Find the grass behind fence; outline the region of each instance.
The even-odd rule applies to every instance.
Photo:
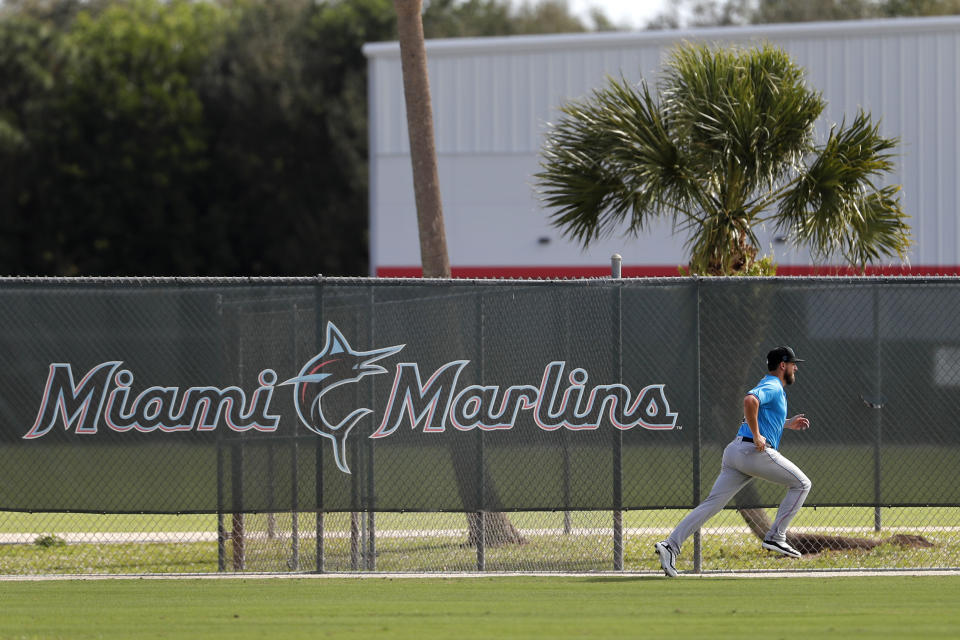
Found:
[[[78,532],[103,531],[94,515],[57,514],[53,520],[43,520],[43,514],[0,514],[3,530],[38,531],[32,544],[0,544],[0,574],[73,573],[180,573],[215,572],[218,568],[218,549],[216,541],[157,543],[141,542],[64,544],[62,536],[71,528]],[[743,521],[735,511],[726,511],[710,521],[703,534],[703,570],[734,570],[944,568],[960,566],[960,509],[883,509],[883,519],[892,530],[922,531],[935,547],[923,549],[884,544],[870,551],[827,552],[793,561],[761,550],[758,540],[744,530]],[[419,571],[472,571],[477,569],[477,550],[467,544],[466,520],[462,514],[377,514],[376,559],[364,559],[349,535],[350,514],[329,514],[325,521],[325,570],[335,572],[371,568],[386,572]],[[511,520],[526,533],[526,545],[489,546],[484,553],[487,571],[610,571],[613,567],[611,513],[571,513],[571,533],[563,534],[563,513],[510,513]],[[246,571],[313,571],[316,567],[315,521],[310,514],[301,514],[296,562],[287,521],[279,521],[274,539],[266,535],[266,515],[247,516]],[[625,513],[624,568],[628,571],[659,571],[659,565],[651,547],[684,514],[678,510]],[[876,539],[886,539],[892,531],[873,532],[873,509],[833,508],[801,511],[798,528],[831,526],[852,530],[855,536]],[[215,516],[159,516],[104,516],[124,531],[157,531],[157,527],[168,526],[168,532],[187,531],[190,525],[215,528]],[[677,564],[682,572],[692,570],[693,546],[690,540]],[[234,547],[228,540],[225,549],[226,570],[232,570]],[[58,532],[29,527],[56,523],[71,525]]]
[[[101,514],[0,512],[0,534],[9,533],[155,532],[194,532],[217,531],[217,516],[213,514]],[[871,528],[874,523],[874,509],[870,507],[803,507],[792,524],[794,528],[830,526],[853,528]],[[960,507],[883,507],[882,519],[889,527],[960,527]],[[377,526],[382,530],[432,530],[466,529],[466,519],[462,513],[377,513]],[[624,511],[624,528],[665,527],[671,528],[688,512],[681,510]],[[511,521],[522,529],[563,526],[563,512],[519,512],[507,514]],[[593,527],[599,521],[606,523],[613,522],[609,512],[598,517],[599,512],[569,512],[572,527]],[[707,523],[708,527],[743,526],[743,519],[732,509],[727,509]],[[327,514],[327,530],[344,531],[349,530],[349,520],[345,514]],[[301,531],[315,530],[315,514],[310,511],[299,514]]]

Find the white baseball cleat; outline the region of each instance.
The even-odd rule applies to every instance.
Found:
[[[787,541],[780,542],[770,539],[765,539],[762,544],[762,548],[772,551],[791,557],[797,558],[801,557],[801,553],[786,542]]]
[[[655,544],[655,549],[659,556],[661,566],[666,576],[671,577],[676,577],[678,573],[675,565],[676,553],[672,548],[667,541],[662,541]]]

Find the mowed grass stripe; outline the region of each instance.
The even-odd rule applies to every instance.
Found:
[[[657,577],[590,576],[574,578],[515,577],[472,579],[293,579],[64,581],[0,583],[0,638],[157,638],[190,637],[243,639],[269,637],[296,638],[437,638],[614,637],[727,638],[757,637],[794,638],[825,637],[955,637],[960,624],[960,576],[883,576],[834,578],[829,580],[712,578],[708,580],[668,579]]]

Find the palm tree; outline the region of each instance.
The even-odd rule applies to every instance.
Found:
[[[676,230],[686,233],[690,273],[697,275],[773,274],[772,260],[758,260],[759,246],[754,230],[759,223],[770,223],[795,244],[808,246],[815,257],[826,258],[839,253],[847,262],[862,267],[883,256],[903,257],[910,244],[909,231],[899,200],[899,186],[880,186],[876,181],[893,168],[892,152],[898,141],[880,136],[869,115],[860,111],[850,125],[833,126],[824,145],[814,144],[814,126],[826,105],[820,94],[805,87],[804,72],[784,52],[769,45],[750,49],[720,49],[686,44],[672,51],[656,99],[645,82],[636,88],[614,78],[587,99],[562,106],[563,119],[547,134],[537,181],[554,225],[584,246],[624,225],[628,234],[638,234],[657,217],[671,216]],[[860,539],[792,533],[789,542],[806,554],[829,548],[865,548],[874,544]],[[771,524],[764,510],[752,508],[759,496],[749,487],[738,496],[739,512],[755,534],[762,537]]]
[[[672,51],[656,99],[645,81],[638,88],[613,78],[589,98],[562,106],[563,118],[547,135],[537,181],[554,225],[583,246],[625,224],[627,233],[638,234],[657,217],[672,216],[676,230],[686,233],[692,274],[727,275],[750,272],[756,265],[759,248],[754,230],[759,223],[771,223],[795,244],[808,246],[817,259],[840,254],[849,263],[861,267],[884,256],[904,257],[911,240],[899,199],[899,186],[880,186],[876,181],[893,168],[892,155],[898,140],[882,137],[868,114],[860,111],[851,123],[832,127],[824,145],[814,145],[814,125],[826,106],[821,95],[805,86],[804,71],[782,51],[769,45],[750,49],[713,49],[707,46],[683,45]]]
[[[447,247],[435,147],[430,93],[422,18],[422,0],[394,0],[397,19],[405,100],[423,273],[424,278],[451,278],[451,270]],[[477,545],[481,539],[488,545],[524,544],[524,538],[503,512],[466,513],[469,529],[468,544]],[[458,449],[454,451],[454,468],[462,496],[472,495],[475,480],[468,471],[476,465],[469,452]]]

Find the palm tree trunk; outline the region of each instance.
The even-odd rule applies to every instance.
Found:
[[[393,0],[398,22],[398,33],[415,196],[423,273],[424,278],[451,278],[451,270],[446,241],[433,128],[432,111],[422,19],[422,0]],[[523,538],[503,513],[487,513],[483,519],[485,526],[484,542],[493,546],[510,543],[523,544]],[[468,514],[470,534],[468,544],[475,545],[480,538],[479,525],[481,518],[480,514]],[[459,449],[454,454],[454,464],[457,469],[468,469],[473,462],[468,453],[458,453]],[[468,495],[469,482],[460,482],[461,495]]]
[[[446,241],[435,148],[431,101],[421,12],[423,0],[393,0],[398,20],[398,31],[411,158],[423,273],[424,278],[449,278],[451,273]]]

